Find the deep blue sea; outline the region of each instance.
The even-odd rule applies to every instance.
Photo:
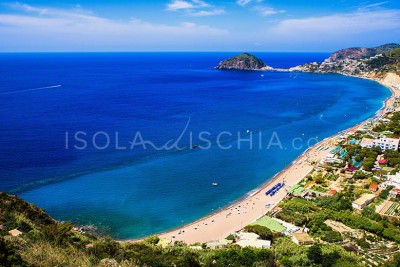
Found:
[[[382,107],[382,101],[391,95],[387,89],[372,81],[336,75],[306,74],[302,73],[218,71],[211,68],[235,53],[22,53],[18,54],[0,54],[0,190],[16,194],[44,209],[56,219],[72,221],[79,224],[94,224],[114,237],[121,239],[134,238],[170,229],[197,219],[241,197],[269,179],[289,164],[307,148],[307,141],[315,142],[347,128],[371,116]],[[313,61],[321,61],[330,54],[324,53],[254,53],[270,66],[286,68]],[[297,146],[302,148],[294,149],[291,142],[295,138]]]

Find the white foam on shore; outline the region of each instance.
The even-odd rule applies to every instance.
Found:
[[[257,188],[253,190],[252,190],[246,194],[246,196],[250,196],[250,197],[258,193],[259,191],[259,189]]]

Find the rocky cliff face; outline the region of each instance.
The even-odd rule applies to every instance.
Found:
[[[220,62],[216,69],[227,70],[267,70],[272,69],[272,68],[266,65],[262,60],[257,58],[254,56],[247,53],[244,53],[226,60]]]
[[[369,58],[380,54],[383,54],[393,49],[400,48],[400,44],[387,44],[379,46],[372,48],[366,48],[360,47],[343,49],[333,53],[329,58],[324,61],[330,63],[335,62],[339,62],[347,59],[348,60],[357,60],[365,58]]]
[[[337,62],[342,61],[346,59],[360,59],[364,57],[369,57],[373,56],[373,51],[370,50],[372,49],[366,48],[350,48],[346,49],[343,49],[338,51],[334,53],[327,59],[326,58],[326,62]]]

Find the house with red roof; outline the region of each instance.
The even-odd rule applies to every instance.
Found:
[[[379,165],[383,165],[387,164],[387,160],[385,159],[380,159],[378,162]]]
[[[379,188],[377,184],[371,184],[369,188],[370,191],[376,192]]]
[[[337,194],[337,191],[333,189],[332,189],[326,194],[329,196],[333,196]]]

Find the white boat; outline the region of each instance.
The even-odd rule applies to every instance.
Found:
[[[212,185],[214,186],[218,186],[218,183],[217,182],[213,182]]]

